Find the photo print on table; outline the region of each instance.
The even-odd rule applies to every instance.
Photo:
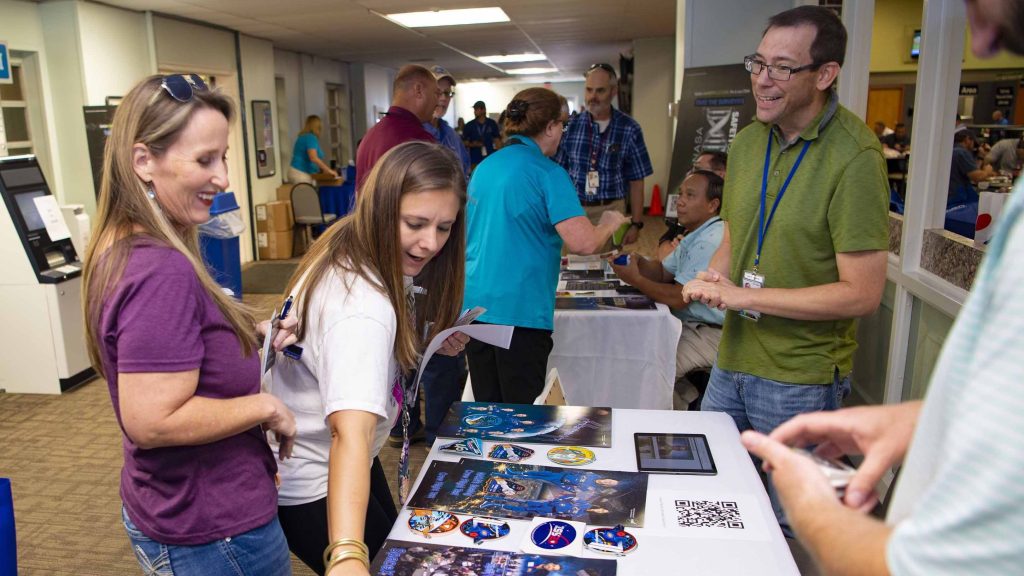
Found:
[[[579,445],[593,447],[611,447],[612,408],[592,407],[532,405],[469,402],[455,402],[436,434],[440,437],[471,437],[501,441],[513,440],[535,443],[561,445]]]
[[[615,560],[534,554],[422,543],[387,540],[374,559],[369,571],[376,576],[423,576],[437,574],[451,575],[524,576],[616,576],[617,564]]]
[[[633,527],[643,527],[648,478],[645,473],[559,468],[463,459],[457,462],[432,461],[417,489],[407,505],[416,508],[423,507],[467,514],[516,519],[530,519],[538,516],[583,522],[593,525],[623,525]]]

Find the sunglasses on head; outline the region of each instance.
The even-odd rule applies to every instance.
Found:
[[[162,80],[161,87],[166,93],[179,102],[186,103],[192,99],[196,91],[203,91],[208,90],[208,86],[202,78],[195,74],[191,74],[183,75],[179,74],[166,76]]]
[[[605,71],[614,77],[618,75],[615,70],[610,64],[604,63],[595,63],[589,67],[585,75],[585,76],[596,69],[600,69]]]

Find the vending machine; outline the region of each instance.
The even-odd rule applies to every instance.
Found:
[[[0,333],[0,345],[5,360],[0,364],[0,392],[59,394],[96,376],[87,354],[81,301],[82,285],[82,266],[60,209],[48,186],[35,155],[0,158],[0,246]]]

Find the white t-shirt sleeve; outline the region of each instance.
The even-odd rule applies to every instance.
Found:
[[[394,331],[377,319],[363,315],[345,317],[333,324],[325,334],[319,360],[320,390],[326,417],[339,410],[361,410],[375,414],[382,418],[388,418],[387,407],[391,400],[394,377],[391,352],[394,348]]]

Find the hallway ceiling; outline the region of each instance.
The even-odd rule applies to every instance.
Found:
[[[151,11],[213,24],[272,41],[275,47],[343,61],[370,63],[394,69],[408,62],[445,66],[458,80],[513,77],[495,68],[536,67],[555,66],[560,72],[550,77],[577,79],[592,63],[604,61],[617,65],[617,54],[629,52],[632,39],[674,35],[676,0],[534,0],[500,1],[433,0],[429,3],[410,0],[295,0],[289,3],[278,0],[101,0],[106,4],[138,11]],[[376,14],[442,9],[472,8],[499,5],[509,17],[511,22],[467,26],[406,29]],[[472,58],[497,54],[512,54],[541,51],[550,61],[487,65]]]

